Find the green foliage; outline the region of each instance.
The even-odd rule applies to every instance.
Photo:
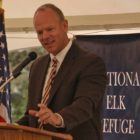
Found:
[[[22,74],[18,77],[12,81],[11,82],[11,99],[12,115],[12,121],[14,122],[20,118],[24,113],[26,108],[28,95],[28,80],[29,72],[31,64],[27,65],[22,71]],[[28,56],[29,52],[34,51],[39,55],[37,56],[43,55],[45,54],[45,50],[43,48],[39,47],[37,48],[36,48],[17,50],[9,52],[9,59],[10,71],[11,71],[20,63]]]

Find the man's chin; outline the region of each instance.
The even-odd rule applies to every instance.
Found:
[[[47,49],[47,52],[52,54],[55,55],[56,53],[56,51],[52,49]]]
[[[47,51],[47,52],[51,53],[53,51],[52,47],[53,48],[52,46],[44,46],[44,47]]]

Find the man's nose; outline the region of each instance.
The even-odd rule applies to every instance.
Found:
[[[48,39],[49,37],[49,33],[47,31],[43,31],[42,38],[44,39]]]

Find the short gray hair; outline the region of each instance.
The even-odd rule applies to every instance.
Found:
[[[48,8],[53,10],[58,16],[61,21],[64,21],[65,19],[63,12],[56,6],[54,4],[49,3],[42,5],[36,10],[36,11],[34,15],[35,18],[36,13],[39,11],[44,11],[48,9]]]

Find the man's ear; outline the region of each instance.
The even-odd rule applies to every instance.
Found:
[[[68,30],[68,22],[69,21],[65,20],[63,22],[63,27],[65,32],[69,31]]]

